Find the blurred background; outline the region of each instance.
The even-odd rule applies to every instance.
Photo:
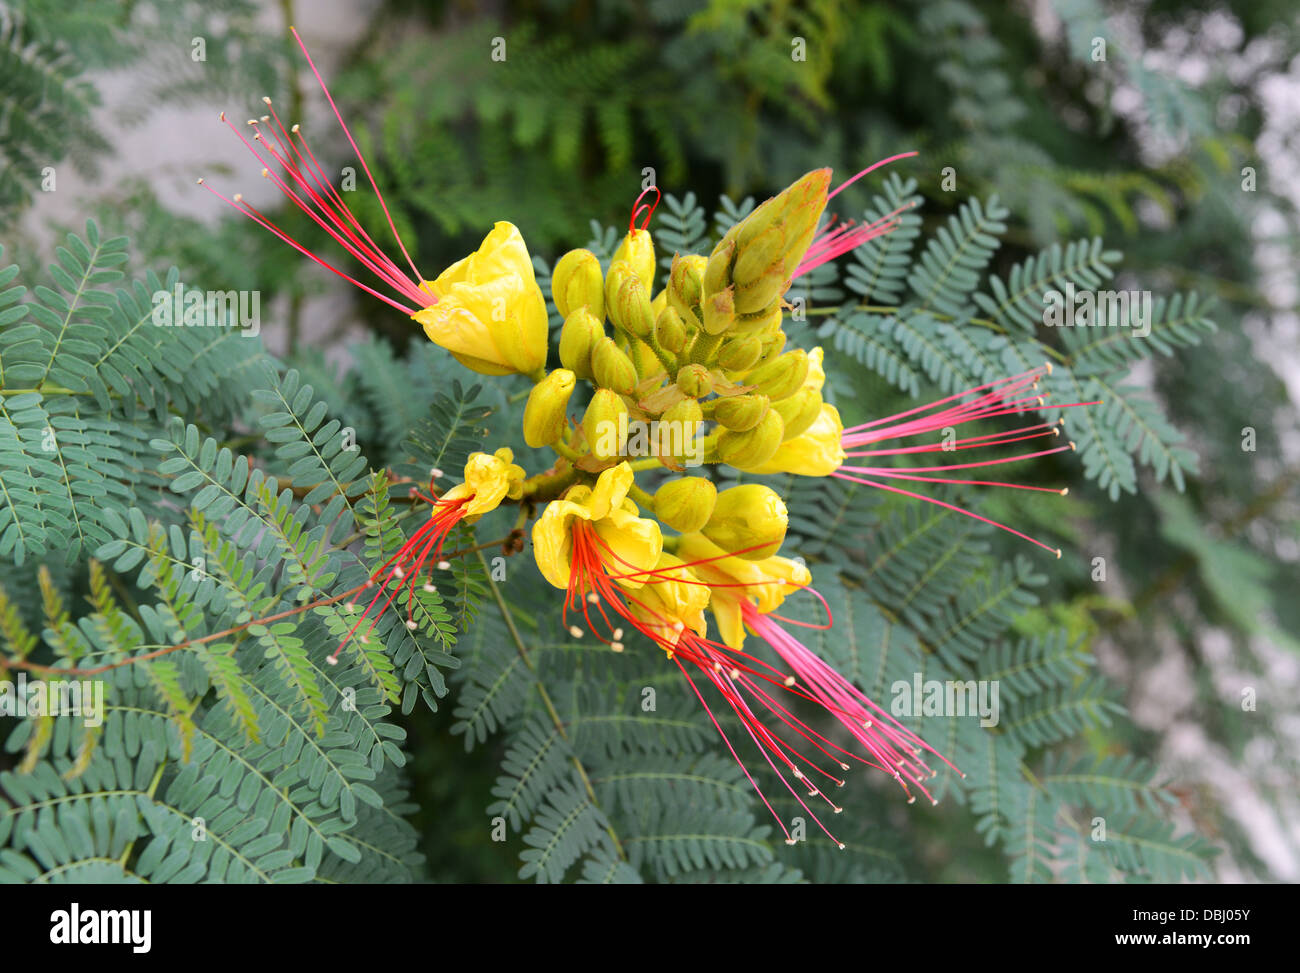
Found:
[[[300,214],[278,211],[277,195],[217,113],[255,117],[266,94],[341,166],[354,163],[287,26],[299,28],[370,163],[408,248],[429,275],[474,248],[495,219],[510,219],[548,261],[626,218],[649,166],[663,191],[714,205],[719,195],[762,198],[812,167],[832,165],[840,178],[899,150],[921,152],[903,174],[919,180],[928,231],[970,196],[997,196],[1013,213],[996,272],[1054,242],[1099,234],[1124,256],[1115,288],[1195,291],[1215,298],[1216,335],[1135,368],[1129,382],[1154,390],[1200,464],[1183,493],[1139,487],[1116,502],[1089,485],[1070,509],[1080,533],[1111,565],[1104,581],[1062,571],[1042,597],[1057,621],[1090,638],[1103,670],[1123,689],[1135,725],[1117,730],[1125,746],[1154,760],[1179,797],[1181,820],[1225,849],[1213,865],[1218,881],[1300,881],[1300,263],[1300,12],[1290,0],[1103,2],[1099,0],[910,0],[906,2],[679,0],[496,3],[405,0],[6,0],[0,3],[0,236],[9,262],[44,264],[62,234],[94,216],[108,233],[130,233],[138,267],[176,267],[193,286],[260,291],[265,344],[298,366],[328,375],[348,364],[349,341],[376,331],[400,354],[416,333],[378,302],[366,301],[195,186],[199,175],[268,209],[300,239],[329,251]],[[411,715],[412,781],[434,879],[514,881],[515,863],[487,843],[482,808],[497,768],[446,734],[450,713]],[[366,226],[384,225],[371,195],[359,192],[355,207]],[[872,190],[865,184],[845,192],[842,211],[862,210]]]

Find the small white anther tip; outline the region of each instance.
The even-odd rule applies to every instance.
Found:
[[[446,560],[440,560],[437,565],[438,570],[449,570],[451,566],[450,562]]]
[[[338,660],[336,656],[332,655],[327,656],[327,663],[333,666],[338,664]]]
[[[413,620],[407,620],[405,624],[408,629],[413,631],[418,628],[418,624]]]
[[[426,583],[422,586],[422,590],[427,593],[432,593],[436,591],[435,587],[430,583]]]

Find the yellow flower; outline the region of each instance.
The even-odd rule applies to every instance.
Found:
[[[516,373],[533,374],[544,365],[547,353],[547,315],[544,297],[536,282],[526,246],[517,228],[509,222],[497,222],[476,252],[450,266],[436,280],[421,282],[421,288],[437,297],[437,302],[413,315],[431,341],[450,351],[457,360],[474,371],[495,376]]]
[[[828,476],[844,463],[846,457],[842,444],[843,426],[836,407],[823,403],[819,416],[805,432],[781,444],[771,459],[750,471],[759,474],[789,473],[810,476]]]
[[[627,578],[619,575],[652,569],[658,562],[662,549],[662,538],[658,523],[638,516],[638,508],[626,495],[633,482],[633,472],[626,461],[601,473],[594,488],[581,485],[571,488],[563,497],[548,504],[533,527],[534,555],[541,574],[556,588],[569,589],[574,553],[576,520],[590,524],[600,543],[591,545],[606,572],[626,588],[640,588],[646,584],[646,576]]]
[[[628,596],[628,606],[633,615],[642,620],[648,633],[660,640],[660,645],[675,646],[684,630],[690,628],[703,637],[707,631],[707,622],[703,613],[710,600],[709,587],[701,583],[680,558],[665,552],[660,554],[652,581]]]
[[[470,498],[464,509],[467,517],[475,519],[493,510],[507,497],[518,499],[521,495],[525,472],[523,468],[513,463],[513,452],[509,447],[503,447],[491,455],[481,452],[471,453],[464,469],[464,482],[448,490],[441,498],[445,503]]]
[[[811,583],[811,574],[802,563],[780,556],[773,556],[756,561],[730,556],[700,533],[683,536],[678,548],[679,557],[691,564],[691,570],[709,585],[709,606],[717,622],[720,636],[728,646],[738,649],[743,647],[745,636],[741,605],[745,600],[752,601],[760,612],[767,613],[776,610],[787,596]]]

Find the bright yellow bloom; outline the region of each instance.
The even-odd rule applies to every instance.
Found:
[[[818,417],[805,432],[781,444],[771,459],[750,471],[759,474],[789,473],[810,476],[826,476],[836,471],[845,462],[846,456],[842,443],[843,427],[838,411],[834,406],[824,403]]]
[[[638,516],[638,508],[626,495],[633,482],[633,472],[627,461],[601,472],[594,488],[581,485],[573,487],[562,498],[548,503],[533,528],[534,555],[541,574],[555,587],[568,590],[571,580],[575,548],[575,533],[582,522],[591,526],[599,543],[591,542],[585,554],[594,553],[606,573],[626,588],[641,588],[647,580],[645,575],[629,578],[619,576],[654,569],[662,552],[662,538],[658,523]]]
[[[464,509],[465,515],[473,520],[495,509],[504,498],[518,499],[522,494],[522,488],[525,472],[523,468],[513,463],[513,451],[505,446],[491,455],[481,452],[471,453],[464,469],[464,482],[450,489],[440,498],[447,503],[469,498]]]
[[[447,268],[436,280],[421,282],[421,288],[435,296],[438,302],[412,315],[423,327],[427,336],[471,370],[489,375],[532,374],[544,365],[547,353],[547,315],[544,297],[535,280],[533,268],[522,236],[512,223],[498,221],[477,251]]]
[[[695,575],[708,584],[709,606],[718,625],[720,636],[727,645],[738,650],[743,647],[745,635],[741,604],[745,601],[752,601],[759,611],[766,614],[776,610],[786,597],[811,583],[811,574],[802,563],[780,556],[773,556],[757,561],[730,556],[700,533],[683,536],[678,548],[679,557],[690,564]]]

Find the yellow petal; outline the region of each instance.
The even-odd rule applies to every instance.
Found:
[[[762,474],[787,473],[810,476],[825,476],[837,471],[846,459],[841,441],[843,430],[842,422],[835,407],[828,404],[823,404],[821,413],[807,431],[781,444],[774,456],[765,463],[751,472]]]
[[[650,570],[655,567],[662,552],[662,536],[657,522],[636,516],[621,508],[611,511],[607,517],[595,521],[594,529],[606,548],[599,552],[607,572],[626,588],[641,588],[650,578],[644,574],[631,577],[621,576]]]

